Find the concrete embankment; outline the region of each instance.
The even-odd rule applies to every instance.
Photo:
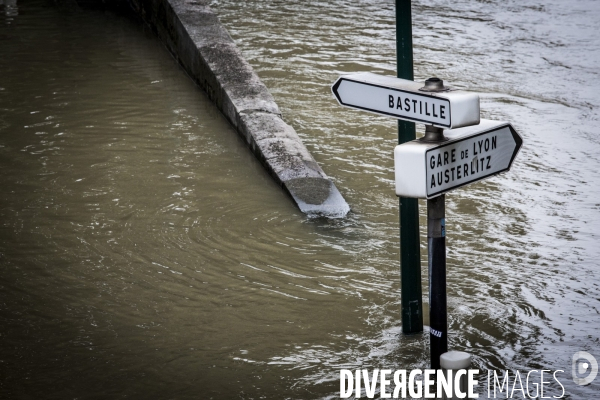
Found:
[[[302,211],[310,216],[344,217],[350,208],[332,181],[328,178],[301,141],[294,129],[282,120],[280,111],[272,96],[245,59],[216,15],[210,8],[207,0],[128,0],[134,9],[154,30],[194,81],[204,89],[210,98],[247,142],[254,153],[265,166],[277,182],[286,189]]]

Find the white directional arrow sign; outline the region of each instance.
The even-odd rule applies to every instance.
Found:
[[[467,184],[479,181],[509,170],[522,145],[522,138],[509,123],[482,119],[480,124],[463,128],[443,131],[448,141],[440,143],[427,143],[419,140],[415,140],[396,146],[394,151],[395,167],[396,191],[397,196],[429,199],[450,191]]]
[[[360,73],[341,76],[332,87],[332,91],[340,104],[349,107],[368,111],[409,121],[418,122],[445,128],[457,128],[477,124],[480,120],[480,109],[479,96],[473,93],[456,90],[451,90],[440,92],[430,92],[419,90],[423,87],[422,83],[370,73]]]

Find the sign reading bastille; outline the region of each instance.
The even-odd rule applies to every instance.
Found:
[[[347,107],[359,109],[393,117],[404,120],[423,123],[434,126],[452,129],[477,124],[480,120],[479,96],[473,93],[457,90],[450,90],[442,92],[425,92],[421,90],[422,84],[414,81],[368,73],[358,73],[339,77],[332,87],[332,91],[340,104]]]

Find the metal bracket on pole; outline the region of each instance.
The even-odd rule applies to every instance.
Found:
[[[431,125],[426,125],[425,134],[422,138],[418,139],[422,142],[429,143],[440,143],[448,140],[443,133],[443,128],[435,127]]]

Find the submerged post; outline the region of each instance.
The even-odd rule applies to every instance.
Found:
[[[447,322],[446,266],[445,217],[445,194],[427,200],[427,229],[428,251],[429,293],[430,323],[430,356],[431,368],[436,370],[440,369],[440,356],[448,351]],[[447,140],[444,136],[442,128],[427,125],[424,137],[419,140],[425,143],[442,143]],[[426,87],[436,85],[443,89],[443,82],[437,78],[431,78],[426,81]]]
[[[427,200],[428,246],[429,281],[430,327],[430,350],[431,368],[436,370],[440,368],[440,356],[448,351],[447,322],[446,277],[446,254],[445,231],[445,195],[443,195]]]
[[[445,195],[443,194],[437,197],[427,200],[427,229],[428,251],[429,295],[430,321],[430,361],[432,369],[440,369],[440,356],[448,351],[447,322],[446,268],[445,215]],[[441,128],[427,125],[425,135],[420,141],[430,143],[443,143],[446,139]],[[428,83],[439,83],[443,89],[443,82],[437,78],[431,78],[426,81],[426,88]]]
[[[423,328],[420,257],[418,200],[414,198],[399,197],[400,226],[400,251],[402,326],[403,333],[408,334],[422,332]],[[411,6],[411,0],[396,0],[396,32],[397,54],[397,77],[414,81],[413,62]],[[398,145],[416,139],[415,123],[398,120]]]

